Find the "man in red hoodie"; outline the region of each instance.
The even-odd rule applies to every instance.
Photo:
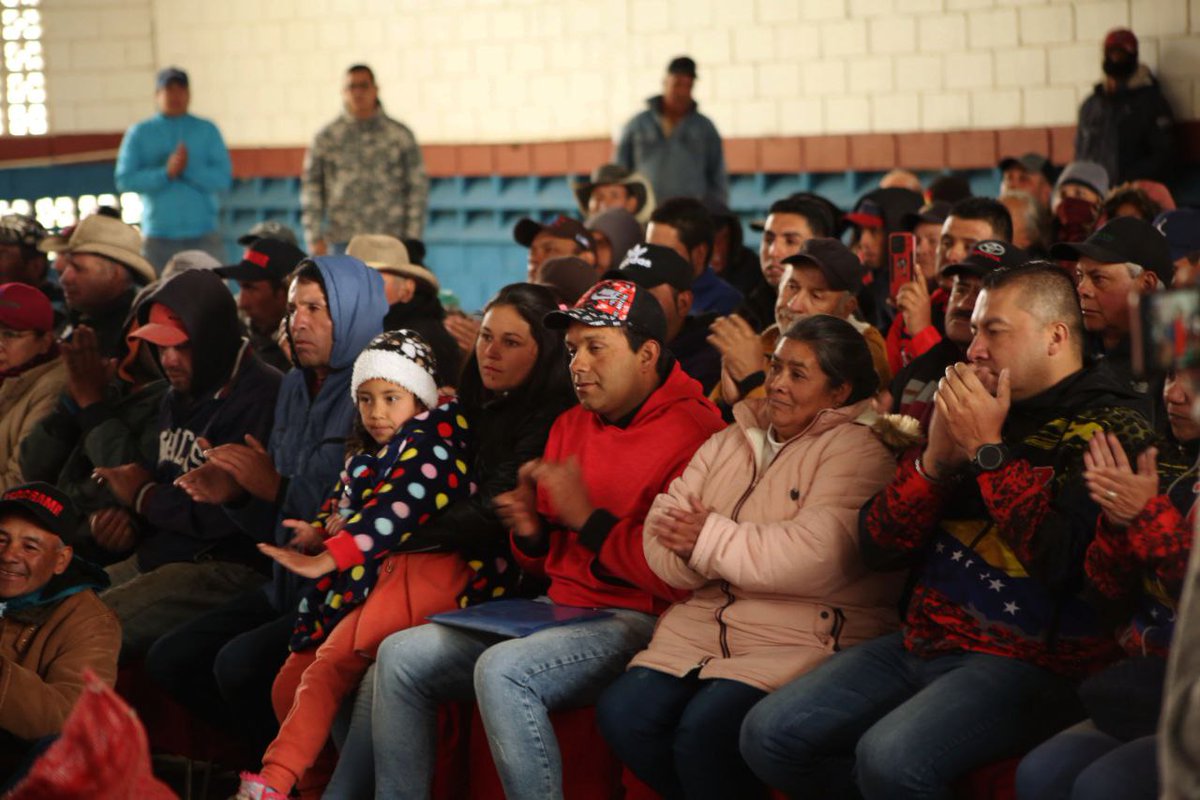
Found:
[[[681,473],[698,447],[723,426],[717,411],[664,347],[667,324],[660,305],[647,290],[630,281],[608,280],[590,289],[573,308],[548,314],[546,326],[564,328],[571,374],[580,405],[563,413],[552,426],[542,459],[523,465],[518,487],[494,501],[512,530],[515,555],[523,568],[549,578],[548,602],[555,605],[606,609],[608,616],[546,628],[516,639],[436,623],[394,633],[379,647],[370,713],[363,695],[372,689],[364,682],[340,768],[329,788],[333,796],[369,794],[363,749],[373,749],[376,796],[428,796],[433,775],[438,703],[447,700],[476,699],[507,798],[561,798],[561,760],[548,712],[590,704],[650,639],[656,615],[680,596],[650,571],[642,549],[642,526],[652,501]]]

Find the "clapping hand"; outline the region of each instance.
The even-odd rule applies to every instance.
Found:
[[[1157,448],[1147,447],[1137,458],[1137,469],[1135,473],[1116,434],[1099,431],[1090,440],[1088,450],[1084,455],[1085,472],[1084,477],[1090,496],[1100,507],[1107,520],[1116,527],[1127,527],[1132,521],[1159,492],[1159,480],[1156,463]]]
[[[315,579],[335,570],[337,565],[333,556],[327,549],[316,555],[305,555],[289,548],[283,548],[263,543],[257,544],[257,548],[263,553],[291,572],[306,578]]]
[[[198,441],[209,464],[219,467],[229,473],[236,483],[256,498],[273,503],[278,494],[281,478],[275,467],[272,459],[264,446],[252,435],[246,434],[244,438],[245,444],[231,443],[213,447],[202,437]]]
[[[105,389],[116,373],[116,359],[102,359],[99,350],[98,341],[94,330],[87,326],[81,325],[74,329],[70,341],[63,341],[59,344],[67,372],[67,391],[73,401],[81,408],[85,408],[104,399]]]
[[[532,474],[540,462],[536,460],[524,463],[518,471],[518,483],[514,489],[496,496],[493,501],[494,507],[501,519],[518,537],[533,538],[541,534],[541,522],[536,510],[536,489]]]
[[[688,507],[673,507],[661,512],[655,524],[655,530],[658,541],[686,562],[690,560],[699,536],[710,513],[695,496],[688,496]]]

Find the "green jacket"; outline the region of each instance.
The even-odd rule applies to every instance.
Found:
[[[158,431],[157,418],[162,396],[168,385],[165,380],[155,380],[132,392],[129,384],[119,381],[110,382],[105,400],[80,410],[64,393],[55,409],[38,423],[21,443],[19,456],[22,474],[27,481],[41,480],[54,484],[67,493],[75,504],[83,520],[78,540],[67,543],[75,545],[89,537],[87,518],[92,512],[119,504],[106,487],[99,486],[91,477],[94,467],[112,467],[135,462],[151,467],[156,463],[158,452]]]

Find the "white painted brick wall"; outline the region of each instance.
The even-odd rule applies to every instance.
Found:
[[[910,132],[920,130],[920,96],[916,93],[893,92],[885,95],[872,96],[872,132]]]
[[[422,142],[544,140],[610,136],[659,89],[664,65],[673,56],[689,53],[700,64],[695,96],[726,136],[810,135],[828,133],[931,131],[1073,124],[1079,102],[1100,77],[1100,41],[1109,28],[1130,24],[1141,38],[1141,60],[1157,72],[1180,118],[1200,118],[1200,0],[578,0],[183,0],[56,0],[41,4],[51,125],[54,132],[117,131],[152,112],[154,70],[175,63],[192,73],[194,112],[215,119],[232,145],[302,145],[338,111],[342,69],[359,60],[375,66],[387,110],[413,127]]]

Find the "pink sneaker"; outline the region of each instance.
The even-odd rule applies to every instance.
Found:
[[[237,792],[232,800],[287,800],[288,795],[266,785],[258,773],[240,772],[239,777],[241,782]]]

